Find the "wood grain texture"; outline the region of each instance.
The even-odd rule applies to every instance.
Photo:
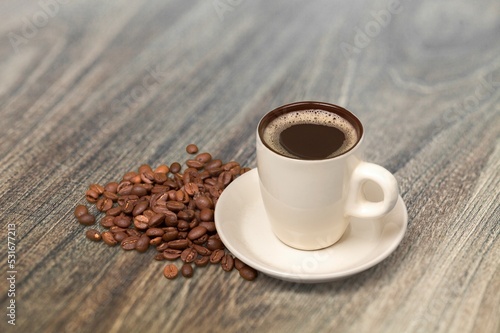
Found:
[[[0,3],[0,119],[0,205],[3,272],[0,285],[1,332],[472,332],[500,332],[500,42],[500,4],[496,1],[352,1],[161,1],[133,2],[105,1],[49,1],[24,4],[11,0]],[[262,114],[280,105],[299,100],[319,100],[343,105],[358,115],[366,126],[366,159],[383,165],[396,175],[409,215],[408,231],[398,249],[379,265],[345,280],[315,285],[288,283],[261,275],[253,283],[213,266],[196,271],[193,279],[166,280],[152,250],[144,254],[129,253],[84,239],[84,228],[73,219],[73,207],[83,201],[88,184],[109,182],[145,163],[157,165],[187,158],[184,148],[191,141],[220,158],[255,167],[254,130]],[[7,226],[10,222],[16,229],[16,327],[7,324]]]

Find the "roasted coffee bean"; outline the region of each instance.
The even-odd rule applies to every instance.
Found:
[[[199,173],[200,169],[198,169],[198,170],[190,172],[190,181],[184,183],[184,185],[185,185],[190,182],[194,183],[198,185],[203,185],[203,180],[200,178]]]
[[[186,193],[190,196],[192,196],[199,192],[199,188],[198,185],[192,182],[188,182],[184,187]]]
[[[208,222],[209,221],[213,221],[214,219],[214,212],[212,209],[208,208],[202,208],[200,212],[200,220]]]
[[[179,231],[178,238],[181,239],[186,239],[187,237],[188,232],[186,231]],[[189,246],[189,242],[192,242],[188,239],[187,238],[188,244]]]
[[[86,194],[86,200],[90,203],[96,203],[100,195],[96,191],[89,189],[88,191],[87,189],[85,196]]]
[[[166,250],[167,248],[168,250],[168,244],[166,243],[163,243],[159,244],[157,247],[156,245],[156,249],[158,252],[162,252]]]
[[[151,190],[151,194],[162,193],[163,193],[169,190],[169,187],[165,185],[163,185],[155,184]]]
[[[141,214],[147,217],[149,219],[151,219],[156,213],[150,209],[147,209]]]
[[[154,260],[161,261],[165,260],[165,258],[164,258],[162,253],[158,253],[154,256]]]
[[[118,206],[114,207],[113,207],[106,211],[106,215],[113,216],[118,216],[122,211],[122,207]]]
[[[96,205],[96,207],[99,211],[104,212],[112,208],[113,206],[113,201],[107,198],[103,197],[103,198],[98,199],[95,205]]]
[[[214,199],[219,198],[222,192],[222,190],[224,187],[224,185],[221,185],[219,189],[219,187],[213,187],[209,189],[209,192],[210,194]]]
[[[203,221],[199,223],[199,226],[202,226],[206,228],[208,232],[212,233],[216,231],[215,223],[213,222],[211,222]]]
[[[165,217],[164,220],[166,225],[170,227],[176,227],[178,224],[178,220],[177,216],[174,212],[168,211],[165,213]]]
[[[117,193],[120,195],[129,195],[133,187],[133,184],[129,181],[122,181],[117,187]]]
[[[167,191],[171,189],[177,189],[178,185],[176,181],[170,178],[166,178],[168,179],[162,185],[167,187]]]
[[[247,265],[245,265],[239,269],[239,273],[242,278],[246,280],[250,281],[254,280],[257,276],[257,271],[251,267]]]
[[[209,238],[207,241],[206,247],[210,250],[214,251],[216,250],[220,250],[224,249],[224,245],[220,239],[213,238]]]
[[[166,173],[154,172],[154,182],[158,184],[162,184],[163,183],[167,180],[167,176]]]
[[[170,264],[165,266],[163,272],[164,276],[168,279],[173,279],[177,277],[178,273],[178,269],[176,265],[174,264]]]
[[[77,205],[75,208],[74,212],[74,216],[78,219],[81,216],[85,214],[88,214],[88,208],[84,205]]]
[[[174,231],[178,232],[177,228],[175,227],[163,227],[161,228],[165,233]]]
[[[204,164],[212,160],[212,155],[210,153],[206,152],[205,152],[197,155],[194,159]]]
[[[149,243],[151,246],[155,246],[155,247],[161,244],[163,241],[162,237],[155,237],[151,239],[150,239]]]
[[[189,214],[188,214],[186,210],[185,210],[178,212],[177,215],[178,220],[183,220],[189,223],[189,221],[191,221],[194,217],[194,213],[193,215]]]
[[[204,184],[205,184],[205,188],[207,188],[209,186],[216,186],[217,184],[217,178],[212,177],[210,178],[205,179]]]
[[[226,163],[222,166],[223,170],[228,171],[235,167],[239,167],[241,165],[237,162],[235,161],[231,161]]]
[[[114,225],[115,225],[122,228],[127,228],[132,224],[132,220],[129,216],[125,215],[119,215],[114,218]]]
[[[148,250],[150,243],[150,238],[145,234],[143,234],[137,241],[135,248],[138,252],[145,252]]]
[[[222,160],[218,159],[212,159],[212,160],[206,163],[205,166],[205,170],[210,170],[216,168],[221,168],[221,167],[223,164]]]
[[[194,270],[193,272],[193,268],[189,263],[185,263],[181,268],[181,273],[184,277],[189,278],[193,276]]]
[[[195,219],[196,219],[201,222],[202,222],[200,216],[200,214],[201,210],[196,209],[196,205],[194,205],[194,215]],[[191,200],[190,203],[195,201],[193,200]]]
[[[86,236],[89,240],[96,241],[96,242],[101,240],[102,239],[101,235],[97,230],[93,229],[88,229],[86,232]]]
[[[183,220],[178,220],[178,222],[177,227],[179,231],[188,231],[189,229],[189,223],[187,221]]]
[[[249,171],[251,171],[251,168],[245,167],[246,168],[242,168],[240,174],[241,175]]]
[[[149,193],[142,198],[147,199],[149,200],[149,194],[154,186],[156,184],[142,184],[142,185],[146,190]]]
[[[121,245],[122,249],[127,250],[132,250],[136,248],[136,245],[139,239],[139,237],[135,236],[129,236],[121,241]]]
[[[187,263],[193,262],[196,258],[198,254],[196,250],[194,248],[188,247],[182,251],[181,256],[180,255],[181,260]]]
[[[146,235],[148,235],[150,237],[160,237],[164,235],[164,230],[160,228],[150,228],[146,231]]]
[[[154,176],[154,172],[151,170],[147,170],[141,173],[140,174],[141,179],[144,183],[149,184],[150,184],[154,183],[155,179]]]
[[[199,169],[203,168],[204,164],[201,162],[197,160],[193,159],[190,159],[186,161],[186,165],[191,168]]]
[[[103,196],[113,201],[114,202],[116,202],[118,199],[119,198],[117,194],[112,192],[106,191],[104,191]]]
[[[175,181],[177,185],[177,189],[182,187],[185,183],[183,179],[183,176],[178,173],[174,175],[174,181]]]
[[[118,205],[123,208],[122,209],[122,211],[124,207],[128,198],[125,194],[125,196],[122,196],[120,195],[117,201]]]
[[[225,254],[224,250],[219,249],[215,249],[210,256],[210,261],[212,264],[216,264],[220,262],[224,256]]]
[[[205,243],[208,239],[208,234],[206,234],[192,241],[194,244],[201,245]]]
[[[129,236],[126,232],[122,231],[120,232],[114,233],[114,238],[117,242],[121,243],[125,238],[129,237]]]
[[[194,210],[196,207],[195,201],[194,200],[190,200],[187,206],[187,209],[190,210]]]
[[[240,175],[241,171],[241,167],[240,166],[236,166],[232,168],[229,171],[233,177],[233,180],[236,176]]]
[[[78,219],[79,223],[83,225],[88,226],[93,225],[95,222],[95,216],[89,213],[85,213],[87,214],[82,214]]]
[[[207,169],[208,173],[209,171],[210,176],[217,177],[224,171],[221,167],[213,167],[215,168]]]
[[[118,243],[117,242],[114,238],[113,233],[109,232],[110,231],[106,231],[101,234],[101,236],[103,241],[109,246],[114,246]]]
[[[192,176],[193,174],[188,171],[185,171],[182,177],[182,184],[185,185],[189,183],[190,182],[194,182],[194,178],[192,181]]]
[[[209,256],[212,252],[212,251],[205,247],[197,244],[193,244],[192,247],[197,253],[203,256]]]
[[[149,206],[149,202],[144,200],[142,200],[137,202],[132,211],[132,215],[135,216],[142,214]]]
[[[105,192],[113,193],[116,194],[117,192],[118,183],[116,182],[109,182],[104,186]]]
[[[156,205],[152,207],[152,210],[154,213],[166,215],[167,214],[170,212],[165,206],[157,205]]]
[[[172,189],[168,191],[164,194],[159,197],[157,201],[158,204],[161,204],[166,206],[166,202],[169,200],[175,201],[176,199],[176,190],[174,189]]]
[[[130,179],[130,182],[134,184],[140,184],[142,183],[142,179],[140,175],[141,174],[137,174],[137,175]]]
[[[246,265],[239,259],[235,257],[234,260],[234,267],[238,270],[239,270]]]
[[[143,186],[139,184],[137,184],[133,186],[129,194],[136,195],[139,197],[141,197],[147,195],[148,193],[147,189]]]
[[[116,226],[113,226],[109,228],[109,231],[115,234],[119,232],[126,232],[128,229]]]
[[[177,212],[183,210],[181,209],[185,209],[185,205],[181,202],[177,201],[167,201],[166,206],[168,209],[174,212]]]
[[[227,252],[221,260],[221,266],[224,271],[228,272],[232,270],[234,266],[234,260],[231,254],[228,253]]]
[[[122,208],[122,211],[127,214],[131,214],[132,213],[134,208],[135,208],[136,201],[134,200],[126,200],[126,201]]]
[[[134,171],[129,171],[131,172],[128,172],[122,177],[122,181],[130,181],[130,179],[131,179],[137,175],[138,174]]]
[[[178,218],[181,219],[188,221],[188,222],[192,220],[196,217],[196,212],[192,209],[186,209],[178,213]]]
[[[96,192],[100,195],[104,193],[104,187],[98,184],[92,184],[89,186],[89,190],[91,190]]]
[[[182,250],[188,247],[189,244],[187,240],[185,239],[176,239],[178,240],[174,240],[170,241],[167,243],[169,248],[175,249]]]
[[[114,216],[106,215],[108,216],[104,216],[100,221],[101,226],[103,226],[105,228],[109,228],[115,225],[114,222],[115,217]]]
[[[194,261],[195,265],[201,267],[205,266],[209,263],[210,259],[210,256],[202,256],[200,257],[199,257]]]
[[[142,234],[142,232],[136,229],[130,228],[126,229],[125,231],[129,236],[133,236],[140,237]]]
[[[219,184],[223,185],[218,187],[223,188],[224,188],[232,181],[233,177],[233,176],[229,171],[225,171],[221,173],[218,178],[218,184]]]
[[[153,171],[150,165],[146,164],[141,165],[138,169],[138,174],[139,174],[149,171]]]
[[[181,189],[179,190],[177,190],[176,193],[175,200],[184,204],[188,203],[190,199],[190,198],[186,191],[185,191]],[[167,208],[169,208],[168,206],[167,204]]]
[[[191,229],[188,234],[188,238],[191,240],[194,240],[199,238],[207,233],[207,229],[205,227],[201,226],[198,226]]]
[[[193,229],[197,227],[199,225],[199,221],[196,219],[195,219],[190,222],[189,223],[189,229]]]
[[[162,237],[162,239],[166,242],[172,241],[177,239],[178,237],[178,233],[180,233],[176,230],[174,231],[169,231],[164,233]]]
[[[201,209],[206,208],[213,208],[213,202],[208,196],[204,195],[201,195],[195,198],[196,207],[201,210]]]
[[[194,220],[198,221],[199,224],[200,220],[199,215],[199,210],[196,209],[196,205],[194,204],[194,200],[191,200],[188,205],[188,209],[185,210],[187,217],[185,220],[190,221]]]
[[[194,144],[190,144],[186,146],[186,152],[190,154],[196,154],[198,151],[198,147]]]
[[[182,251],[174,249],[164,249],[166,250],[162,251],[163,257],[168,260],[175,260],[179,258],[180,258]],[[165,242],[164,244],[166,244]]]
[[[154,172],[156,173],[160,173],[167,174],[169,171],[169,167],[167,165],[163,164],[161,165],[156,168],[155,168]]]
[[[180,163],[176,162],[175,162],[170,165],[170,171],[172,174],[176,174],[176,173],[180,172],[182,167]]]
[[[133,221],[134,227],[140,230],[144,230],[148,228],[149,219],[146,216],[142,215],[138,215],[134,217]]]
[[[210,178],[210,173],[208,171],[204,170],[200,172],[199,171],[198,175],[201,181],[202,179],[202,181],[208,178],[209,176]]]

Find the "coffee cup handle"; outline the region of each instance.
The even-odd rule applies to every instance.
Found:
[[[376,218],[384,215],[391,211],[395,206],[399,196],[398,184],[394,176],[386,169],[376,164],[365,162],[360,162],[355,168],[351,176],[351,180],[349,185],[346,206],[346,214],[354,217],[365,218]],[[369,180],[375,182],[381,189],[383,194],[383,198],[380,202],[375,202],[367,200],[363,192],[363,185]]]

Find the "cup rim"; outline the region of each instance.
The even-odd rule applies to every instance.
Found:
[[[279,156],[285,158],[292,160],[310,162],[327,161],[343,157],[359,146],[363,139],[364,129],[360,120],[352,112],[341,106],[325,102],[311,101],[299,101],[280,106],[266,113],[259,121],[257,129],[257,135],[260,141],[265,147]],[[309,110],[311,109],[318,109],[335,113],[343,118],[353,125],[358,135],[358,139],[352,147],[341,154],[333,157],[321,159],[314,159],[308,160],[286,156],[277,152],[268,145],[263,139],[263,133],[264,129],[271,121],[284,114],[291,112],[303,110]]]

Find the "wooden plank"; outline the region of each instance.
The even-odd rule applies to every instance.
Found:
[[[242,1],[121,3],[117,1],[38,2],[28,6],[9,0],[0,4],[0,35],[5,37],[0,45],[0,118],[0,214],[4,226],[0,233],[7,249],[8,223],[16,227],[16,328],[8,324],[6,315],[0,322],[0,331],[47,332],[197,331],[218,332],[497,332],[500,328],[500,242],[500,84],[499,3],[487,0],[480,4],[388,1],[346,3],[342,1]],[[84,192],[90,183],[107,183],[146,163],[154,165],[186,160],[185,146],[192,142],[224,161],[235,160],[246,166],[255,167],[255,129],[260,118],[274,107],[298,100],[317,100],[340,104],[355,112],[366,126],[366,159],[384,165],[395,174],[408,209],[410,226],[398,249],[379,265],[347,279],[315,285],[288,283],[261,274],[253,283],[213,266],[196,270],[193,279],[166,280],[162,275],[163,263],[153,261],[154,249],[139,255],[85,240],[83,227],[72,217],[75,205],[85,203]],[[11,298],[4,268],[0,299],[5,312]]]

